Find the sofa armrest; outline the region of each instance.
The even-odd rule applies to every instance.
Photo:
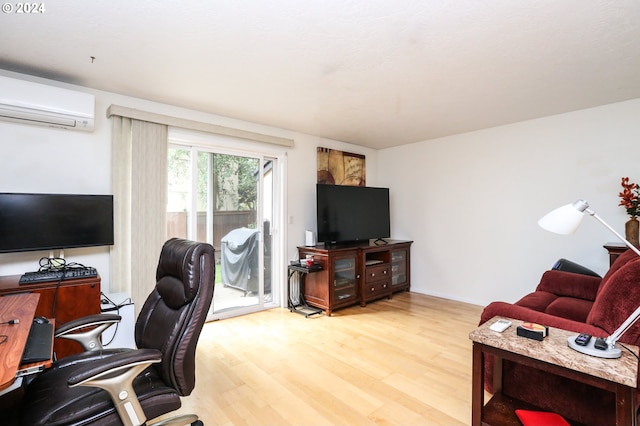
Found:
[[[504,302],[492,302],[484,308],[481,316],[480,325],[496,316],[500,316],[534,323],[579,333],[587,333],[599,337],[605,337],[609,334],[598,327],[585,323],[567,319],[537,311],[524,307]]]
[[[594,301],[601,283],[602,279],[598,277],[556,270],[549,270],[544,272],[540,282],[536,290],[551,293],[563,297],[572,297],[587,300]]]

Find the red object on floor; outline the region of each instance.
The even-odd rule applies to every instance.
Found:
[[[558,414],[550,412],[546,412],[523,410],[518,409],[514,411],[524,426],[571,426],[563,417]]]

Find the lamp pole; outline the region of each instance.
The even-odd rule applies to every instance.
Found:
[[[585,212],[592,216],[606,227],[613,233],[621,240],[632,250],[639,256],[640,256],[640,250],[632,244],[616,231],[597,215],[595,212],[588,208],[586,208]]]

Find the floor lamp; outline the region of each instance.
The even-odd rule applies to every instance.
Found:
[[[554,210],[547,214],[538,221],[539,226],[548,231],[564,235],[573,233],[578,228],[584,217],[585,212],[596,219],[627,245],[632,250],[640,257],[640,250],[624,238],[596,214],[593,210],[589,209],[588,203],[584,200],[579,200],[571,204],[565,205]],[[621,356],[621,350],[614,345],[618,340],[640,317],[640,307],[638,307],[624,322],[615,332],[606,338],[588,339],[586,343],[582,339],[581,344],[576,341],[577,336],[570,336],[567,341],[569,346],[576,351],[590,355],[603,358],[617,358]]]

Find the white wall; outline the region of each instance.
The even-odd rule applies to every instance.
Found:
[[[110,124],[106,118],[104,101],[98,99],[96,107],[96,124],[94,132],[73,131],[12,123],[0,121],[0,192],[22,192],[111,194],[110,165],[111,161]],[[65,250],[64,255],[68,262],[76,262],[97,268],[104,283],[109,284],[109,275],[108,248],[73,249]],[[18,253],[0,254],[0,275],[12,275],[37,270],[39,258],[50,255],[47,251]],[[47,83],[45,80],[38,80],[12,73],[1,72],[6,76]],[[75,87],[51,83],[55,85],[75,89]]]
[[[46,192],[111,194],[111,121],[105,116],[108,106],[113,104],[257,132],[294,139],[296,146],[287,149],[287,210],[284,215],[292,221],[287,230],[286,257],[291,260],[297,257],[296,247],[304,244],[304,230],[315,228],[316,147],[321,146],[367,155],[367,179],[370,184],[376,185],[377,150],[289,131],[144,100],[36,78],[0,70],[1,75],[92,93],[96,96],[96,122],[95,131],[91,133],[17,124],[0,121],[0,192]],[[96,267],[101,275],[103,291],[109,292],[109,248],[104,248],[65,250],[66,260]],[[12,275],[37,270],[40,257],[48,256],[49,252],[29,252],[23,253],[0,254],[0,275]]]
[[[593,218],[587,217],[574,235],[562,236],[548,233],[537,226],[537,220],[550,210],[581,198],[586,199],[593,210],[619,232],[624,233],[624,222],[629,218],[619,205],[620,177],[629,176],[633,182],[640,183],[640,98],[630,101],[454,136],[383,150],[378,154],[379,184],[391,187],[392,231],[394,237],[415,240],[412,251],[412,291],[435,295],[483,305],[494,300],[515,301],[535,288],[543,271],[550,268],[558,258],[564,257],[585,265],[602,274],[608,267],[608,255],[602,245],[617,238]]]
[[[392,237],[412,239],[412,290],[479,304],[497,300],[514,301],[535,287],[541,274],[560,257],[566,257],[604,273],[609,263],[602,244],[616,239],[604,227],[588,217],[574,236],[561,236],[548,233],[537,227],[536,220],[551,209],[579,198],[586,198],[597,213],[621,232],[627,218],[622,208],[617,206],[620,176],[628,176],[640,184],[640,99],[526,122],[378,151],[340,142],[129,97],[30,77],[0,70],[0,74],[88,92],[96,95],[96,131],[87,133],[0,122],[0,192],[111,193],[111,147],[110,122],[106,117],[107,106],[115,104],[295,139],[295,148],[288,149],[287,204],[287,258],[296,258],[296,246],[304,244],[304,230],[315,228],[316,147],[321,146],[364,154],[367,158],[367,184],[391,187]],[[109,290],[109,263],[108,248],[66,250],[65,255],[70,260],[97,267],[103,279],[103,290]],[[17,254],[0,254],[0,275],[20,274],[37,268],[38,259],[49,253],[33,252]]]

